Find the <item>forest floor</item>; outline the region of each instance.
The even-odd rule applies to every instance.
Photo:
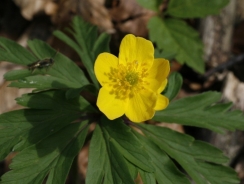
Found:
[[[35,38],[43,40],[47,42],[53,47],[72,59],[82,68],[78,55],[71,49],[52,35],[52,31],[59,29],[62,30],[70,24],[71,20],[74,15],[79,15],[91,23],[98,26],[100,30],[111,34],[111,52],[116,55],[118,54],[119,46],[121,39],[128,33],[143,37],[148,38],[147,21],[155,14],[151,11],[143,8],[137,4],[135,0],[126,0],[122,1],[116,0],[97,0],[89,1],[83,0],[79,1],[25,0],[19,0],[13,1],[5,0],[1,0],[0,5],[0,36],[11,39],[26,47],[27,40]],[[222,35],[217,29],[214,42],[219,46],[213,48],[211,56],[206,57],[206,74],[200,75],[185,65],[182,65],[173,59],[171,71],[176,71],[182,74],[183,80],[183,86],[177,98],[180,98],[210,90],[218,91],[223,93],[223,100],[228,100],[233,102],[235,107],[244,111],[244,33],[244,16],[237,12],[244,11],[244,2],[238,7],[243,9],[233,12],[235,18],[231,23],[231,31],[229,34],[228,51],[224,50],[220,52],[222,45],[218,41],[223,40],[226,35]],[[244,184],[244,134],[240,131],[232,132],[226,131],[226,135],[219,135],[205,129],[189,127],[182,127],[181,125],[160,123],[163,126],[167,126],[180,132],[189,134],[197,139],[209,142],[223,150],[225,154],[231,158],[229,165],[235,169]],[[28,89],[15,89],[7,87],[8,83],[0,76],[0,114],[12,110],[22,108],[15,103],[14,99],[20,95],[32,91]],[[84,180],[87,164],[88,146],[84,146],[78,157],[79,173]],[[205,43],[204,37],[209,30],[203,29],[201,25],[208,26],[205,19],[185,20],[197,30]],[[0,74],[1,76],[9,70],[21,68],[19,66],[5,62],[0,62]],[[0,175],[9,170],[8,166],[15,154],[12,154],[4,161],[0,163]],[[229,18],[219,15],[207,17],[207,18],[226,20]],[[72,183],[72,177],[68,177],[67,184]],[[215,62],[216,58],[221,62]]]

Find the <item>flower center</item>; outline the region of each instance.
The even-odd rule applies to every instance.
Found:
[[[116,68],[111,68],[109,73],[106,73],[110,81],[109,86],[112,87],[110,93],[116,95],[116,99],[117,98],[122,100],[128,98],[132,98],[137,91],[144,89],[145,84],[148,84],[144,79],[148,74],[145,66],[138,66],[138,61],[133,61],[135,62],[128,63],[126,66],[121,64]]]
[[[128,72],[125,77],[126,81],[129,82],[130,85],[132,86],[137,84],[139,79],[138,74],[135,72]]]

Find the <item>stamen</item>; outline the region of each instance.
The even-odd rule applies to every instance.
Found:
[[[126,66],[124,65],[118,65],[118,68],[111,68],[109,73],[105,73],[110,81],[110,85],[112,88],[110,92],[110,94],[114,94],[117,98],[123,100],[127,98],[132,98],[137,91],[144,89],[144,86],[149,84],[143,79],[148,75],[148,73],[146,67],[144,66],[139,67],[138,62],[139,61],[135,61],[130,63],[129,62]]]

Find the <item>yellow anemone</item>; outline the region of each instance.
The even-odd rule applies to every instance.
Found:
[[[156,110],[161,110],[167,107],[169,102],[168,98],[160,94],[164,89],[167,84],[167,77],[170,70],[169,61],[164,59],[154,59],[154,48],[151,42],[143,38],[128,34],[123,39],[120,46],[119,58],[109,53],[101,53],[96,59],[94,68],[96,77],[101,85],[102,86],[99,92],[97,103],[98,108],[111,120],[115,119],[125,114],[132,122],[142,122],[151,119],[154,115]]]

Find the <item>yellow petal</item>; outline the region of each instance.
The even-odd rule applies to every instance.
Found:
[[[158,111],[158,110],[162,110],[166,108],[168,106],[169,102],[168,98],[160,94],[159,93],[157,97],[156,106],[153,108]]]
[[[161,59],[155,59],[152,66],[148,72],[148,75],[146,79],[144,79],[148,82],[149,86],[147,87],[153,91],[158,91],[161,86],[166,84],[163,84],[165,80],[169,73],[170,69],[170,65],[168,60],[159,58]],[[160,93],[162,91],[161,89]],[[163,87],[165,87],[164,85]],[[167,82],[166,83],[167,85]]]
[[[101,112],[102,112],[106,115],[108,119],[112,120],[117,118],[121,116],[125,113],[125,109],[126,101],[118,99],[115,98],[115,95],[111,95],[110,93],[106,88],[102,87],[99,92],[97,101],[97,105]]]
[[[144,67],[149,69],[152,65],[154,58],[154,48],[152,42],[145,39],[141,37],[135,37],[135,36],[131,34],[127,34],[123,39],[120,46],[119,59],[119,64],[127,65],[127,64],[131,62],[135,62],[137,63],[139,67],[144,66]]]
[[[146,90],[142,90],[134,94],[134,96],[128,100],[128,102],[125,114],[132,122],[140,122],[148,120],[152,118],[155,112],[154,108],[156,104],[157,97],[156,93]]]
[[[162,85],[158,88],[157,93],[159,93],[159,94],[164,91],[165,87],[167,86],[168,80],[166,79],[160,84]]]
[[[118,65],[118,58],[115,56],[109,53],[100,53],[95,62],[94,68],[95,74],[99,82],[102,86],[107,85],[109,83],[111,83],[111,78],[110,80],[109,74],[110,74],[112,69],[117,69]]]

